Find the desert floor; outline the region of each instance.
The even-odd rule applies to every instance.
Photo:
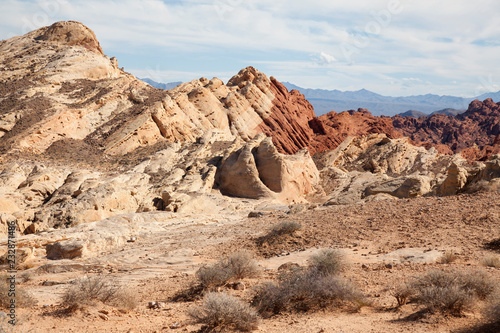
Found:
[[[500,237],[500,193],[494,192],[438,198],[434,197],[372,202],[363,204],[334,206],[299,205],[293,207],[269,206],[261,217],[249,218],[245,212],[226,219],[207,220],[196,216],[193,224],[171,226],[91,258],[68,260],[53,260],[41,259],[30,269],[17,272],[21,281],[18,286],[30,292],[39,303],[30,309],[16,309],[20,321],[14,332],[199,332],[203,325],[192,323],[186,310],[198,302],[171,301],[173,296],[195,284],[195,273],[200,264],[213,262],[221,257],[241,249],[247,249],[254,253],[263,269],[262,275],[258,278],[244,280],[245,290],[227,290],[232,294],[247,300],[251,298],[256,284],[276,277],[278,267],[290,261],[305,266],[310,255],[322,248],[335,248],[345,255],[345,263],[342,275],[354,282],[365,296],[367,305],[356,311],[342,308],[277,315],[261,320],[257,331],[272,332],[457,332],[478,325],[482,320],[481,304],[461,317],[432,314],[413,316],[420,309],[413,303],[397,308],[396,299],[390,294],[392,289],[403,282],[433,269],[468,271],[477,269],[484,270],[496,283],[500,283],[500,269],[482,266],[483,257],[500,256],[496,249],[487,249],[484,245]],[[91,276],[101,275],[121,285],[139,301],[134,310],[124,310],[99,303],[68,315],[60,305],[61,297],[71,281],[84,275]],[[294,221],[302,223],[302,229],[292,236],[286,236],[275,242],[261,246],[257,245],[258,239],[267,233],[271,226],[282,221]],[[444,251],[451,251],[457,255],[457,260],[449,264],[437,263]],[[164,302],[160,308],[151,309],[147,306],[150,301]]]

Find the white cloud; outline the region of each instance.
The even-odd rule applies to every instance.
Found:
[[[500,46],[490,41],[498,41],[500,26],[492,23],[494,13],[500,12],[500,2],[496,0],[456,1],[371,0],[343,1],[311,0],[307,1],[291,0],[252,0],[189,0],[167,1],[155,0],[135,1],[89,0],[84,2],[73,0],[3,0],[0,16],[0,38],[7,38],[61,20],[71,19],[81,21],[95,31],[105,51],[111,55],[117,55],[120,63],[126,63],[126,68],[147,71],[148,67],[160,67],[166,80],[192,80],[200,75],[227,77],[232,70],[246,59],[245,65],[260,64],[260,69],[267,74],[285,78],[299,85],[321,88],[348,89],[372,88],[377,92],[395,95],[395,91],[405,94],[437,92],[472,95],[481,77],[487,77],[497,65]],[[341,48],[342,44],[350,47],[351,59],[347,59]],[[218,57],[223,58],[212,75],[211,71]],[[397,11],[391,10],[391,4],[396,4]],[[421,82],[402,79],[419,78]],[[390,84],[394,79],[397,85]]]

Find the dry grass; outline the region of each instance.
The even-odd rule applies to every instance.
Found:
[[[246,303],[226,293],[209,292],[205,296],[201,305],[200,306],[189,309],[189,315],[198,323],[206,325],[210,328],[218,328],[244,331],[248,331],[256,329],[260,319],[256,311]]]
[[[205,290],[224,285],[232,280],[237,280],[246,278],[255,277],[260,273],[260,269],[252,255],[247,251],[240,251],[221,259],[216,263],[212,265],[205,265],[199,268],[195,275]]]
[[[326,275],[335,274],[339,273],[342,266],[342,258],[341,254],[337,251],[330,249],[325,249],[310,257],[310,268],[317,271],[322,274]]]
[[[93,306],[98,302],[109,304],[124,309],[133,309],[137,304],[135,298],[131,293],[121,288],[110,280],[106,280],[103,276],[97,276],[95,277],[85,277],[75,281],[75,283],[68,287],[62,297],[62,304],[70,312],[89,306]]]
[[[464,310],[472,307],[477,300],[484,300],[495,291],[495,284],[481,271],[465,272],[467,273],[433,270],[422,276],[418,277],[412,282],[396,289],[394,293],[399,305],[405,304],[409,299],[423,306],[425,311],[447,313],[458,316],[462,315]]]
[[[11,282],[8,280],[9,276],[5,274],[0,274],[0,308],[7,309],[11,303],[10,304],[11,298],[9,294],[15,289],[15,296],[14,296],[16,307],[29,307],[35,305],[36,301],[31,295],[18,285],[16,283],[15,288],[12,289]]]
[[[442,254],[442,256],[438,259],[438,263],[443,264],[449,264],[454,262],[458,259],[458,255],[457,255],[452,251],[447,251]]]
[[[486,256],[488,257],[484,257],[481,261],[481,264],[487,267],[500,268],[500,258],[496,256]]]
[[[277,283],[273,282],[269,282],[261,285],[257,288],[252,304],[257,308],[260,313],[279,313],[292,310],[305,311],[320,309],[347,303],[360,307],[362,298],[361,294],[350,281],[336,275],[340,270],[342,258],[338,252],[331,250],[325,250],[310,258],[310,266],[307,268],[296,268],[281,274]]]
[[[292,221],[283,221],[273,226],[270,231],[268,235],[268,237],[272,237],[286,235],[290,235],[299,230],[303,227],[300,223]]]

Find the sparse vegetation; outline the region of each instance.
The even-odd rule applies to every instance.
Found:
[[[336,275],[339,271],[340,263],[340,256],[336,251],[326,250],[311,258],[311,265],[307,268],[295,268],[282,274],[279,279],[278,283],[270,282],[263,284],[258,287],[252,303],[261,313],[278,313],[290,310],[300,310],[305,311],[333,306],[345,302],[356,303],[360,304],[361,295],[350,282]]]
[[[494,284],[483,272],[479,271],[463,273],[459,272],[450,272],[435,270],[416,278],[416,280],[406,285],[401,287],[394,293],[399,305],[403,305],[408,299],[424,306],[426,311],[433,312],[438,311],[455,315],[461,315],[464,310],[472,306],[477,299],[484,299],[490,295],[494,290]]]
[[[62,298],[62,305],[67,308],[67,310],[71,312],[89,305],[93,305],[97,302],[101,302],[125,309],[131,309],[136,306],[135,298],[129,293],[110,281],[101,276],[97,276],[95,277],[85,277],[77,280],[70,286],[66,290]]]
[[[442,256],[438,259],[438,263],[443,264],[449,264],[455,262],[458,258],[458,256],[452,251],[447,251],[442,254]]]
[[[292,221],[283,221],[273,226],[270,231],[268,235],[268,237],[273,237],[285,235],[290,235],[299,230],[303,227],[300,223]]]
[[[493,296],[494,301],[492,301],[489,305],[486,310],[486,314],[489,321],[499,326],[500,326],[500,292],[498,292],[494,298]]]
[[[209,289],[223,285],[234,279],[238,280],[245,278],[254,277],[259,274],[260,270],[256,262],[248,251],[240,251],[221,259],[216,263],[212,265],[204,265],[196,272],[196,276],[204,289]]]
[[[310,259],[310,268],[317,271],[321,274],[327,275],[336,274],[340,271],[342,264],[342,257],[338,251],[331,249],[325,249],[314,255]]]
[[[205,296],[201,305],[190,309],[189,314],[197,323],[201,323],[211,328],[234,329],[242,331],[248,331],[256,329],[259,321],[259,317],[256,311],[247,304],[237,298],[226,293],[209,292]]]
[[[8,277],[5,273],[0,276],[0,308],[8,308],[11,299],[9,295],[11,289],[11,283],[8,279]],[[15,285],[15,303],[17,307],[26,307],[33,306],[37,302],[31,295],[18,285]]]
[[[495,256],[486,256],[488,257],[484,257],[481,262],[483,265],[487,267],[500,268],[500,258]]]

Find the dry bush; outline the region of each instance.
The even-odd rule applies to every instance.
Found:
[[[268,237],[272,237],[286,235],[290,235],[299,230],[303,227],[300,223],[292,221],[283,221],[273,226],[270,231],[268,235]]]
[[[189,309],[189,314],[197,323],[201,323],[211,328],[234,329],[242,331],[248,331],[256,329],[260,319],[256,311],[247,304],[236,298],[226,293],[208,292],[200,306]]]
[[[399,286],[398,286],[392,290],[391,295],[395,297],[397,301],[398,306],[402,306],[406,304],[411,298],[415,293],[415,289],[411,286],[405,283]]]
[[[135,298],[128,292],[120,288],[117,284],[110,281],[101,276],[97,276],[95,277],[86,277],[76,280],[75,283],[68,287],[62,297],[62,305],[68,309],[68,311],[73,311],[90,305],[94,305],[98,302],[106,303],[115,306],[129,309],[135,307]]]
[[[218,263],[211,265],[204,265],[199,268],[196,272],[196,276],[198,280],[204,289],[209,289],[226,284],[231,278],[231,274],[229,270],[223,267]]]
[[[359,291],[347,280],[337,276],[323,272],[313,266],[306,269],[295,269],[281,275],[278,283],[269,282],[257,287],[252,303],[260,313],[279,313],[284,311],[295,310],[305,311],[324,308],[341,304],[346,302],[359,305],[362,297]]]
[[[500,325],[500,292],[498,292],[496,296],[497,297],[492,298],[494,299],[488,306],[486,310],[487,317],[489,321],[498,325]]]
[[[500,258],[495,256],[486,256],[488,257],[484,257],[481,262],[484,266],[496,268],[500,268]]]
[[[465,309],[470,308],[477,299],[484,299],[494,292],[495,288],[494,284],[483,272],[479,271],[462,273],[460,272],[450,272],[435,270],[416,278],[417,279],[401,289],[406,291],[402,294],[394,294],[399,303],[406,297],[419,304],[425,306],[425,310],[432,312],[439,311],[456,315],[461,315]]]
[[[452,251],[447,251],[442,254],[442,256],[438,259],[438,263],[443,264],[448,264],[452,263],[458,259],[458,256]]]
[[[233,279],[237,280],[256,276],[260,273],[260,269],[256,262],[248,251],[240,251],[221,259],[216,263],[212,265],[204,265],[196,272],[196,276],[201,284],[205,289],[209,289],[215,287],[224,285]]]
[[[310,268],[315,270],[322,274],[328,275],[335,274],[339,273],[342,266],[342,256],[338,251],[330,249],[324,249],[310,258]]]
[[[5,309],[9,307],[11,298],[9,294],[11,291],[11,285],[7,275],[3,273],[0,277],[0,307]],[[16,307],[29,307],[35,305],[37,302],[31,295],[18,285],[16,283],[15,288],[15,298],[14,296]]]
[[[260,272],[260,268],[250,252],[244,250],[235,253],[226,258],[221,259],[221,266],[227,269],[231,274],[232,278],[237,279],[251,278],[258,276]]]

